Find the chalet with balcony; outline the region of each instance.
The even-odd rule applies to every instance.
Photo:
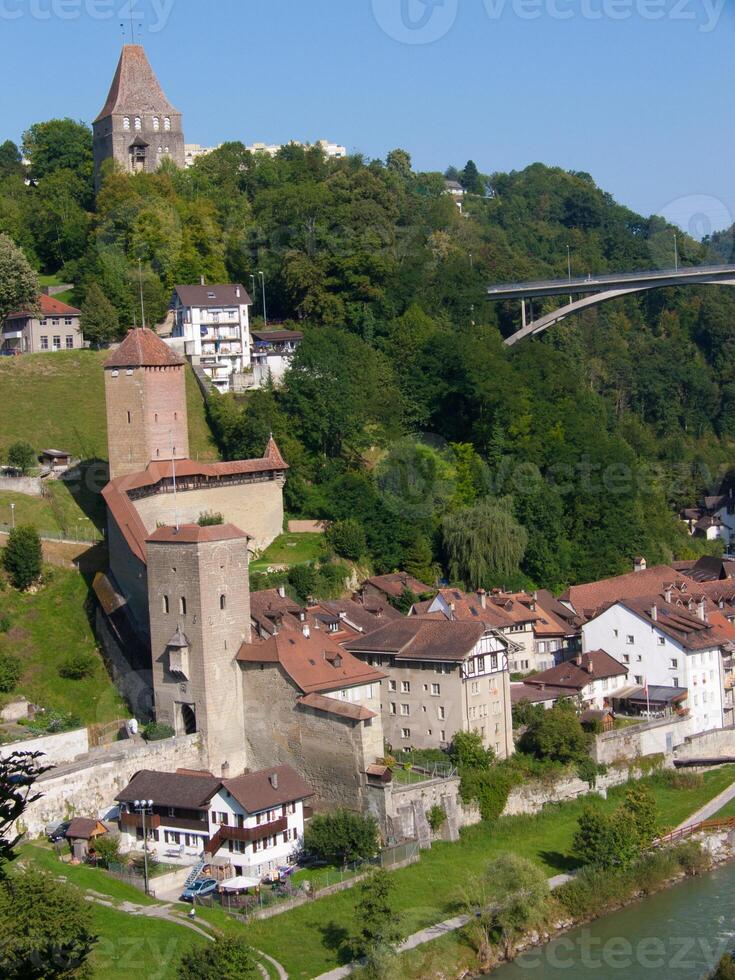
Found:
[[[279,329],[275,330],[265,330],[251,331],[252,343],[252,357],[253,385],[259,387],[269,383],[277,384],[281,382],[295,354],[303,339],[303,334],[299,331]]]
[[[314,796],[311,788],[290,766],[280,766],[221,780],[210,773],[179,769],[175,773],[144,770],[136,774],[117,799],[120,805],[119,823],[123,851],[143,847],[144,831],[149,851],[169,862],[193,865],[200,861],[220,869],[223,876],[265,877],[290,861],[303,839],[305,801]],[[143,813],[136,802],[153,802]]]

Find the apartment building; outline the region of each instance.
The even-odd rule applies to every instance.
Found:
[[[5,319],[0,334],[0,353],[7,356],[28,353],[41,353],[80,349],[85,345],[81,327],[81,310],[45,294],[41,294],[37,300],[37,308],[33,310],[10,312]]]

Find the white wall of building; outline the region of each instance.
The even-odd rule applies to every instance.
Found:
[[[183,306],[176,295],[174,301],[174,316],[173,339],[183,338],[185,355],[198,359],[201,366],[217,388],[225,392],[232,387],[232,374],[248,371],[251,365],[251,345],[248,304],[244,303],[236,306],[208,307],[204,308]]]

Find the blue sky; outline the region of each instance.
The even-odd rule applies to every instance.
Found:
[[[439,169],[474,158],[482,171],[519,169],[535,161],[588,172],[620,201],[645,214],[658,212],[698,231],[729,225],[734,220],[735,98],[735,4],[727,0],[211,0],[136,0],[143,43],[170,99],[183,111],[187,141],[208,144],[230,139],[273,141],[331,139],[376,158],[398,145],[410,151],[418,168]],[[64,115],[91,121],[102,105],[117,61],[127,0],[0,0],[0,27],[3,56],[0,60],[0,137],[17,139],[32,121]]]

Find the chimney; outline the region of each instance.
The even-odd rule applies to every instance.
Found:
[[[669,584],[667,584],[664,589],[664,597],[666,604],[671,603],[672,599],[672,586]]]
[[[634,572],[641,572],[647,570],[647,562],[644,556],[636,556],[634,559]]]
[[[277,588],[277,592],[280,597],[282,598],[286,598],[286,589],[284,585],[279,585]]]
[[[654,602],[650,610],[650,614],[652,621],[656,622],[658,619],[658,613],[657,606]]]
[[[592,676],[593,674],[594,676],[594,667],[591,659],[589,659],[587,663],[585,668],[588,674]]]
[[[304,623],[302,627],[303,636],[308,639],[310,638],[310,627],[308,623]]]
[[[240,287],[241,286],[237,285],[235,290],[236,298],[240,300],[241,292]]]
[[[477,593],[480,603],[482,609],[486,609],[487,605],[487,592],[483,589],[478,589]]]
[[[697,615],[703,623],[708,623],[708,618],[706,602],[705,598],[701,598],[697,605]]]
[[[575,657],[575,662],[577,666],[581,667],[582,663],[582,653],[578,651]]]
[[[278,773],[274,771],[269,777],[269,781],[271,786],[274,790],[278,790]]]

